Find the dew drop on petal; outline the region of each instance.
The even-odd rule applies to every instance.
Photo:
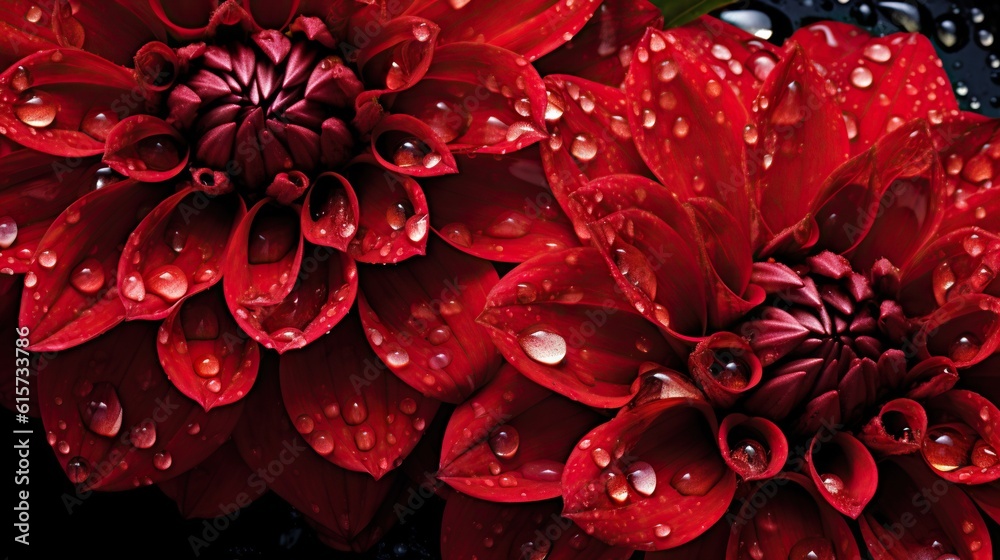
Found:
[[[169,469],[172,464],[172,458],[169,452],[165,451],[157,452],[153,457],[153,467],[161,471]]]
[[[13,245],[18,236],[18,227],[16,222],[11,216],[0,217],[0,249],[6,249]]]
[[[104,286],[105,280],[105,274],[103,265],[94,258],[87,258],[75,267],[70,277],[70,282],[72,286],[84,294],[91,295],[95,294]]]
[[[84,457],[77,456],[70,459],[66,465],[66,472],[69,479],[73,484],[81,484],[85,482],[91,473],[89,462]]]
[[[850,82],[856,87],[863,89],[865,89],[871,86],[874,78],[872,72],[867,67],[859,66],[852,71],[850,77]]]
[[[495,431],[489,440],[489,444],[491,451],[498,457],[504,459],[509,459],[515,456],[519,447],[519,434],[517,430],[511,426],[503,426]]]
[[[49,95],[43,92],[33,92],[29,90],[24,92],[17,102],[13,106],[14,113],[21,122],[34,128],[43,128],[48,126],[53,123],[58,112],[58,108],[56,104]]]
[[[558,334],[544,327],[533,327],[521,333],[518,338],[519,345],[529,357],[537,362],[547,365],[557,365],[565,359],[567,352],[566,340]]]
[[[130,439],[133,445],[140,449],[147,449],[151,447],[155,444],[157,435],[155,425],[150,419],[137,425],[133,426],[130,432]]]
[[[164,265],[154,270],[148,275],[145,283],[146,289],[162,298],[169,303],[175,302],[182,298],[188,291],[188,279],[186,273],[178,267],[174,265]]]
[[[656,488],[657,479],[655,471],[649,463],[638,461],[631,464],[625,472],[628,482],[635,491],[644,496],[649,496],[653,494]]]

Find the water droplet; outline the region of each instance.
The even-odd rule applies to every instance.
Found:
[[[154,171],[168,171],[177,166],[180,161],[180,151],[174,139],[168,135],[157,135],[137,141],[135,149],[135,156],[146,169]]]
[[[670,484],[680,494],[686,496],[704,496],[715,486],[724,473],[723,469],[719,468],[715,465],[694,464],[686,468],[679,469],[671,479]]]
[[[582,162],[587,162],[591,160],[597,155],[598,147],[596,140],[590,135],[586,133],[582,133],[575,136],[571,144],[570,149],[571,154],[578,160]]]
[[[679,74],[679,66],[672,60],[665,60],[659,64],[659,70],[657,75],[659,80],[663,82],[670,82]]]
[[[441,230],[442,236],[454,244],[466,248],[471,247],[472,243],[472,234],[468,227],[463,224],[455,223],[444,226]]]
[[[388,224],[392,229],[397,231],[403,229],[406,223],[407,218],[413,211],[412,206],[409,202],[404,200],[388,206],[386,210],[386,220]]]
[[[102,382],[93,385],[91,389],[87,394],[88,398],[80,402],[80,410],[81,418],[89,430],[101,436],[110,438],[118,435],[123,419],[123,409],[116,389],[109,383]]]
[[[879,43],[872,43],[865,47],[863,52],[864,56],[870,60],[880,63],[885,63],[891,60],[892,56],[892,52],[886,45]]]
[[[992,46],[994,42],[994,37],[992,33],[987,29],[980,29],[977,34],[977,38],[981,46],[985,48]]]
[[[368,451],[375,447],[376,439],[374,430],[370,426],[366,425],[359,428],[355,433],[355,443],[358,449],[362,451]]]
[[[527,462],[520,467],[520,472],[525,479],[543,482],[560,482],[564,467],[561,463],[549,460],[536,460]]]
[[[335,444],[331,435],[328,432],[320,430],[313,433],[309,440],[310,445],[315,451],[321,455],[328,455],[334,450]]]
[[[620,504],[626,502],[629,496],[628,485],[624,477],[611,472],[606,474],[606,478],[605,485],[608,496],[615,502]]]
[[[417,40],[421,42],[425,42],[429,39],[431,35],[431,31],[429,26],[425,23],[421,22],[422,23],[415,24],[412,29],[412,33]]]
[[[295,424],[296,430],[300,433],[306,435],[312,432],[315,428],[315,423],[312,417],[306,414],[296,417]]]
[[[146,289],[162,298],[169,303],[175,302],[182,298],[187,292],[188,288],[188,279],[186,273],[178,267],[174,265],[163,265],[151,272],[146,279]]]
[[[153,457],[153,464],[156,469],[161,470],[165,470],[169,469],[172,464],[172,458],[169,452],[165,451],[157,452]]]
[[[28,90],[24,92],[17,102],[14,105],[13,110],[18,119],[27,125],[36,128],[41,128],[46,127],[53,123],[58,112],[58,108],[54,100],[45,92]]]
[[[452,335],[451,329],[447,325],[443,325],[434,328],[427,334],[427,341],[433,345],[441,345],[448,341]]]
[[[750,374],[748,366],[740,359],[735,357],[736,352],[728,350],[721,349],[713,351],[713,361],[709,367],[709,371],[716,381],[728,389],[733,390],[740,390],[745,388],[749,384]]]
[[[866,67],[857,67],[851,72],[850,81],[854,86],[862,89],[866,89],[872,85],[874,78],[872,72]]]
[[[50,250],[46,250],[41,252],[38,256],[38,263],[42,266],[46,268],[53,268],[57,263],[57,256],[55,252]]]
[[[636,492],[644,496],[649,496],[653,494],[656,488],[657,481],[655,471],[649,463],[638,461],[631,464],[625,472],[628,482]]]
[[[399,406],[400,411],[407,415],[411,415],[415,413],[417,409],[417,404],[414,399],[409,397],[405,397],[400,401]]]
[[[147,449],[151,447],[155,444],[157,438],[155,425],[152,420],[147,420],[132,427],[130,434],[130,439],[133,445],[140,449]]]
[[[87,460],[77,455],[68,461],[66,467],[66,472],[69,479],[73,484],[81,484],[86,481],[90,474],[90,466]]]
[[[92,258],[88,258],[81,262],[72,272],[70,277],[70,281],[74,288],[87,295],[92,295],[96,293],[104,286],[105,280],[105,276],[104,269],[100,262]]]
[[[941,472],[949,472],[968,465],[971,451],[976,437],[975,432],[967,426],[959,424],[951,424],[935,427],[929,430],[923,444],[923,455],[932,468]]]
[[[757,143],[759,138],[759,134],[757,128],[753,124],[749,124],[745,126],[743,136],[744,140],[748,145],[753,146]]]
[[[832,495],[836,495],[843,491],[845,487],[844,481],[837,475],[830,473],[820,475],[820,480],[826,491]]]
[[[92,107],[83,118],[80,125],[81,131],[95,139],[103,142],[107,139],[110,132],[119,121],[117,114],[109,109],[98,107]]]
[[[600,447],[596,447],[591,453],[591,456],[594,462],[598,467],[602,468],[606,468],[610,463],[611,459],[610,455],[607,450]]]
[[[415,215],[406,220],[405,231],[408,239],[412,242],[417,243],[426,238],[428,227],[428,216],[425,214],[421,215]]]
[[[979,439],[973,446],[970,456],[971,463],[977,467],[983,469],[994,467],[998,462],[998,458],[996,450],[989,444],[985,440]]]
[[[968,333],[963,333],[956,338],[949,350],[949,355],[954,362],[967,362],[973,360],[979,352],[981,347],[975,335]]]
[[[489,444],[490,448],[497,457],[504,459],[509,459],[515,456],[519,447],[519,434],[517,430],[511,426],[503,426],[495,431],[489,440]]]
[[[442,351],[432,355],[428,360],[428,364],[430,368],[439,370],[444,368],[451,364],[452,359],[452,355],[450,351],[446,349],[442,350]]]
[[[194,361],[194,367],[195,371],[200,377],[207,378],[213,377],[219,374],[221,367],[220,361],[216,355],[209,353],[201,356]]]
[[[753,439],[743,439],[730,449],[730,457],[731,461],[744,471],[744,475],[757,475],[763,472],[767,469],[769,463],[768,450],[765,445],[758,441]]]
[[[561,336],[544,327],[533,327],[523,332],[518,338],[519,344],[524,352],[533,360],[546,365],[557,365],[565,359],[567,352],[566,340]]]
[[[689,134],[690,126],[686,119],[682,117],[678,117],[674,123],[672,130],[673,133],[676,138],[680,139],[684,138]]]
[[[654,526],[654,533],[656,537],[661,538],[666,538],[671,534],[672,530],[668,525],[658,524]]]
[[[0,217],[0,249],[6,249],[13,245],[18,235],[18,227],[16,222],[11,216]]]
[[[367,419],[368,413],[367,408],[363,400],[359,398],[352,401],[345,406],[342,411],[344,420],[348,425],[359,425]],[[401,401],[400,407],[402,411],[403,404]],[[414,411],[416,407],[414,402]]]
[[[386,364],[392,367],[404,367],[408,365],[410,360],[408,353],[401,348],[397,348],[388,352],[385,359]]]

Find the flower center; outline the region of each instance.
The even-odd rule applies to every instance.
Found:
[[[344,162],[354,143],[354,133],[349,124],[353,114],[354,99],[364,89],[355,72],[319,43],[297,37],[293,39],[275,31],[265,31],[253,36],[253,42],[231,42],[194,49],[186,69],[168,96],[168,122],[188,136],[191,146],[190,164],[194,186],[213,193],[222,193],[236,190],[255,198],[264,192],[281,199],[281,191],[301,191],[308,182],[308,176],[321,166],[332,167]]]

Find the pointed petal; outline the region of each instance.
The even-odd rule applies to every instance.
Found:
[[[632,549],[627,547],[612,547],[591,536],[559,514],[559,502],[554,500],[523,504],[500,504],[457,495],[447,500],[442,523],[441,550],[444,560],[457,560],[475,557],[484,560],[507,560],[511,558],[545,558],[549,560],[624,560],[632,556]]]
[[[534,62],[541,74],[569,74],[616,88],[623,83],[626,70],[633,54],[632,46],[640,40],[647,27],[662,28],[662,15],[659,9],[648,1],[616,0],[605,0],[600,6],[586,25],[567,42],[549,54]]]
[[[425,254],[428,234],[428,210],[423,191],[413,178],[386,170],[371,157],[366,156],[355,160],[345,172],[345,177],[356,190],[359,204],[358,229],[348,246],[350,256],[360,262],[375,264],[395,263],[414,256]]]
[[[303,240],[298,217],[291,207],[279,206],[266,197],[259,202],[244,216],[231,236],[232,240],[223,266],[226,297],[234,311],[237,305],[256,306],[274,305],[282,302],[294,288],[294,280],[300,268],[305,244]]]
[[[858,154],[867,149],[878,139],[914,118],[922,118],[936,125],[958,112],[958,104],[948,84],[948,78],[930,40],[917,33],[898,33],[885,37],[871,38],[854,52],[847,54],[838,62],[831,64],[829,78],[839,87],[841,104],[849,131],[857,131],[850,135],[852,154]]]
[[[986,560],[992,558],[991,538],[986,524],[973,503],[961,489],[935,477],[919,460],[913,457],[898,457],[881,463],[879,492],[859,521],[861,533],[870,553],[875,560],[891,560],[917,558],[938,558],[943,554],[951,554],[972,560]],[[896,527],[906,527],[905,531],[892,530]]]
[[[60,353],[47,361],[45,374],[38,377],[39,400],[43,420],[57,458],[72,482],[86,489],[121,490],[154,483],[183,473],[209,456],[228,438],[243,410],[239,404],[207,413],[172,387],[156,361],[155,327],[147,323],[130,323],[84,346]]]
[[[243,416],[233,434],[233,439],[243,459],[253,471],[276,469],[277,473],[270,473],[267,482],[268,487],[298,510],[341,540],[343,550],[351,549],[349,543],[365,530],[393,489],[393,476],[377,481],[366,473],[357,473],[335,466],[315,453],[293,427],[282,403],[278,380],[276,359],[269,356],[265,360],[261,383],[248,400],[253,413]]]
[[[250,482],[255,479],[255,475],[240,456],[235,445],[230,440],[202,462],[182,475],[158,483],[158,488],[176,502],[179,511],[185,519],[206,518],[210,519],[224,515],[231,516],[238,515],[238,508],[246,507],[263,494],[263,488],[259,486],[251,486]]]
[[[306,239],[313,243],[334,248],[344,253],[358,228],[359,205],[354,189],[344,177],[336,173],[328,172],[320,175],[313,181],[304,199],[301,215],[301,228]]]
[[[939,155],[947,177],[947,192],[952,193],[949,199],[953,203],[946,206],[944,220],[940,229],[942,233],[973,225],[992,231],[1000,230],[1000,201],[988,188],[1000,173],[1000,120],[990,119],[976,124],[959,124],[956,130],[943,129],[949,133],[938,143]]]
[[[761,110],[756,115],[756,124],[745,130],[744,139],[750,146],[748,163],[752,181],[756,181],[757,202],[763,221],[772,232],[778,232],[795,224],[807,214],[827,177],[841,164],[848,160],[849,153],[848,140],[842,115],[830,96],[828,83],[813,66],[799,45],[791,44],[785,48],[783,58],[767,78],[756,101]],[[813,150],[813,146],[822,146],[822,150]]]
[[[105,149],[104,160],[111,168],[124,175],[140,181],[151,182],[165,181],[179,174],[187,165],[189,152],[181,134],[171,126],[158,118],[145,115],[136,115],[124,119],[112,128],[107,137]]]
[[[407,175],[419,177],[429,177],[458,172],[454,157],[446,145],[429,126],[422,121],[408,115],[389,115],[381,120],[372,133],[371,145],[374,156],[386,169]]]
[[[353,471],[366,472],[379,479],[398,466],[414,447],[437,410],[439,402],[423,396],[391,374],[365,343],[361,324],[355,319],[351,318],[340,323],[322,343],[309,346],[306,350],[289,353],[281,357],[281,391],[288,415],[310,446],[327,461]]]
[[[543,500],[561,496],[560,482],[564,464],[577,440],[600,422],[601,417],[587,408],[538,386],[523,376],[509,364],[505,364],[493,380],[454,411],[448,424],[441,450],[441,466],[436,476],[463,494],[495,502],[519,502]]]
[[[996,450],[1000,448],[1000,436],[996,429],[1000,413],[996,405],[977,393],[964,390],[953,390],[928,400],[926,407],[928,416],[928,432],[922,447],[922,454],[925,462],[935,474],[950,482],[964,484],[982,484],[1000,480],[1000,465]]]
[[[981,294],[971,294],[948,302],[922,321],[920,331],[914,335],[919,357],[941,356],[950,358],[955,366],[963,368],[977,364],[992,354],[1000,344],[1000,299]]]
[[[727,465],[745,481],[772,478],[782,469],[788,456],[788,443],[781,429],[767,419],[735,413],[727,416],[720,425],[718,437],[719,448]]]
[[[858,437],[870,450],[886,455],[909,454],[920,450],[927,431],[927,416],[922,406],[915,401],[908,399],[895,399],[882,406],[878,414],[865,425]]]
[[[393,18],[380,29],[378,34],[360,48],[357,53],[357,62],[359,74],[364,80],[366,91],[382,90],[378,93],[388,93],[408,88],[422,79],[431,64],[440,29],[434,22],[418,17],[401,16]]]
[[[872,36],[865,30],[856,26],[835,21],[824,21],[803,27],[794,32],[790,39],[801,45],[810,59],[819,64],[827,71],[833,68],[838,61],[847,54],[862,48]]]
[[[211,197],[186,187],[163,201],[147,215],[130,236],[118,264],[118,289],[123,295],[127,319],[160,319],[166,317],[183,300],[216,284],[222,277],[222,267],[231,234],[247,212],[241,198],[233,196]],[[139,301],[128,296],[136,292],[136,278],[144,285],[144,296]]]
[[[593,534],[607,543],[633,547],[643,550],[660,550],[684,544],[702,534],[723,516],[734,495],[736,485],[735,476],[721,459],[716,442],[718,428],[711,408],[706,402],[682,398],[665,398],[622,409],[615,418],[591,431],[574,449],[567,462],[563,477],[564,515],[587,529],[594,528]]]
[[[406,15],[416,15],[438,23],[442,30],[438,40],[441,44],[473,40],[505,48],[517,53],[532,61],[558,47],[580,30],[598,7],[596,2],[563,3],[557,0],[513,0],[502,5],[479,1],[474,4],[467,2],[439,2],[435,0],[415,0],[406,11]],[[516,18],[511,19],[510,14],[517,14]]]
[[[431,224],[444,240],[459,250],[481,258],[503,262],[522,262],[533,256],[547,252],[559,251],[579,244],[569,221],[558,205],[546,182],[544,171],[533,147],[506,156],[478,157],[458,156],[459,174],[422,181],[430,210]],[[475,196],[470,195],[473,183]]]
[[[898,299],[908,316],[924,316],[934,311],[940,306],[963,295],[981,293],[1000,295],[1000,284],[996,277],[996,271],[1000,270],[1000,236],[992,232],[978,228],[963,228],[943,235],[921,250],[902,272]]]
[[[475,323],[475,314],[484,307],[489,292],[498,282],[497,273],[489,263],[465,255],[438,241],[430,243],[427,256],[414,258],[393,267],[367,266],[360,270],[359,314],[373,350],[399,378],[428,397],[454,403],[463,401],[492,377],[500,363],[500,356],[488,335],[487,329]]]
[[[144,100],[135,101],[133,95],[139,88],[132,72],[93,54],[73,48],[35,53],[19,61],[0,75],[0,125],[4,135],[26,147],[45,153],[68,157],[82,157],[103,153],[106,130],[120,119],[145,111]]]
[[[730,408],[742,394],[752,391],[762,380],[762,367],[760,361],[753,352],[749,343],[742,337],[729,332],[721,331],[713,334],[699,342],[688,358],[688,366],[694,379],[704,392],[712,404],[720,408]]]
[[[21,274],[27,271],[38,243],[53,221],[66,207],[92,190],[101,179],[94,176],[101,165],[94,159],[79,160],[79,165],[70,166],[61,158],[24,149],[0,157],[0,214],[12,221],[17,229],[12,241],[10,237],[10,224],[5,220],[4,236],[0,246],[0,268],[3,272]]]
[[[821,431],[810,440],[809,449],[805,457],[808,473],[819,493],[834,509],[856,520],[875,494],[878,487],[878,471],[874,460],[864,444],[846,432],[838,432],[831,435],[828,431]]]
[[[228,305],[241,328],[266,347],[281,353],[306,346],[330,331],[351,309],[357,295],[358,279],[356,264],[347,255],[328,248],[305,243],[302,262],[292,290],[280,303],[272,306],[249,306],[234,300],[226,293]]]
[[[628,118],[640,154],[662,183],[674,187],[682,199],[698,196],[708,196],[731,208],[748,208],[747,184],[744,172],[745,148],[743,131],[749,120],[748,112],[732,88],[714,71],[684,48],[683,36],[677,36],[668,31],[648,30],[633,58],[626,83],[626,93],[630,107]],[[734,215],[742,231],[748,231],[749,215]]]
[[[161,326],[157,338],[157,349],[161,365],[172,383],[184,394],[201,405],[206,411],[238,401],[248,393],[256,378],[260,362],[258,345],[241,330],[230,314],[220,290],[213,290],[189,299],[174,309]]]
[[[408,114],[425,122],[453,151],[500,154],[521,149],[546,137],[544,117],[547,102],[544,84],[532,66],[516,53],[490,45],[466,42],[443,46],[435,50],[433,60],[423,79],[408,89],[392,96],[384,96],[379,100],[389,112]],[[435,2],[446,9],[452,9],[446,5]]]
[[[119,297],[116,275],[121,249],[128,235],[150,210],[168,194],[162,187],[127,180],[115,183],[87,195],[70,205],[52,224],[38,245],[35,258],[26,275],[20,315],[20,324],[31,328],[33,348],[39,351],[65,349],[100,335],[124,319],[125,309]]]
[[[491,293],[479,322],[489,327],[492,338],[506,359],[534,382],[586,405],[609,408],[623,406],[631,399],[639,365],[648,360],[669,365],[677,363],[677,358],[655,326],[644,319],[619,293],[617,287],[605,273],[593,274],[606,266],[598,252],[589,247],[535,257],[504,276]]]
[[[764,558],[830,558],[860,558],[858,547],[847,523],[838,513],[826,504],[806,477],[797,473],[785,473],[759,484],[737,513],[728,515],[726,519],[731,525],[726,559],[734,559],[759,557]]]

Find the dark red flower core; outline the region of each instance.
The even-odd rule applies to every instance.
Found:
[[[356,136],[350,125],[355,99],[364,89],[354,70],[320,43],[297,36],[291,39],[276,31],[264,31],[253,36],[253,42],[224,40],[195,51],[168,97],[169,123],[185,133],[191,145],[190,167],[194,186],[212,192],[226,192],[236,189],[245,195],[265,192],[281,200],[283,191],[301,192],[307,182],[306,177],[321,166],[331,168],[343,162],[350,154]]]

